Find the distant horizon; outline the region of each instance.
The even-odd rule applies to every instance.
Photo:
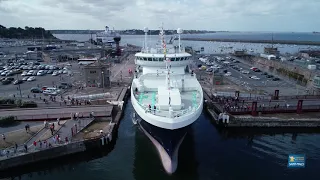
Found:
[[[320,32],[320,31],[257,31],[244,31],[220,30],[206,30],[188,29],[184,29],[184,31],[211,31],[218,32],[235,33],[309,33]],[[47,31],[51,31],[85,31],[104,31],[104,29],[99,30],[89,29],[51,29]],[[125,29],[123,30],[119,29],[115,29],[115,31],[119,31],[134,30],[144,30],[142,29]],[[153,31],[156,30],[160,30],[158,29],[148,29]],[[174,29],[164,29],[167,30],[176,30]]]

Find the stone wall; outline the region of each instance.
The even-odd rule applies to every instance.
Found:
[[[301,84],[307,83],[307,86],[311,86],[312,84],[312,80],[315,75],[317,75],[318,74],[314,71],[309,70],[298,65],[294,65],[286,62],[276,61],[269,60],[259,57],[253,57],[251,61],[253,65],[264,71],[271,72],[276,74],[280,74],[283,76],[287,76],[289,79],[289,74],[287,73],[282,73],[276,69],[281,69],[281,68],[293,73],[295,73],[303,76],[304,77],[303,79],[299,78],[299,81],[301,81]]]
[[[83,142],[83,141],[79,142],[71,143],[66,145],[50,148],[49,148],[45,150],[38,151],[27,154],[17,156],[6,159],[0,161],[0,170],[11,168],[17,166],[21,166],[26,165],[30,163],[33,163],[41,161],[55,158],[79,152],[82,152],[86,150],[86,148]]]

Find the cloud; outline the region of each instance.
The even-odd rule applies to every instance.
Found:
[[[164,22],[165,27],[169,29],[175,29],[179,27],[186,29],[228,30],[241,31],[317,31],[320,27],[320,19],[314,17],[319,17],[320,13],[317,9],[320,5],[320,0],[308,0],[307,2],[299,0],[213,0],[27,0],[0,0],[0,15],[1,23],[6,26],[41,26],[47,29],[102,29],[106,25],[120,29],[140,28],[147,26],[151,29],[156,29]]]

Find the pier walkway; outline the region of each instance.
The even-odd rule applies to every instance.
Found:
[[[54,147],[65,144],[65,138],[67,137],[70,143],[71,141],[72,143],[72,137],[78,133],[94,121],[94,118],[80,118],[77,120],[71,120],[61,121],[59,126],[56,121],[55,123],[55,130],[52,136],[51,132],[49,128],[43,128],[25,143],[27,146],[27,153],[23,144],[18,145],[17,151],[16,149],[15,151],[15,147],[8,148],[4,150],[3,149],[1,153],[0,160],[6,158],[14,156],[25,155],[23,154],[44,150],[50,148],[49,143]],[[61,142],[56,141],[52,138],[56,136],[57,134],[61,138]],[[35,147],[33,144],[34,140],[35,142],[36,140],[37,144]],[[39,143],[40,142],[42,143],[41,147]],[[47,144],[44,143],[46,140]]]
[[[106,116],[111,116],[112,111],[114,106],[110,105],[104,105],[102,106],[82,106],[66,108],[57,107],[51,108],[39,108],[17,109],[10,109],[0,110],[0,117],[9,116],[14,116],[16,121],[17,120],[21,120],[25,121],[28,120],[38,120],[42,121],[47,120],[55,120],[58,118],[62,119],[60,120],[66,119],[70,119],[75,113],[79,113],[79,117],[89,117],[91,112],[94,112],[95,117]]]
[[[262,114],[267,114],[290,113],[295,113],[299,114],[305,112],[320,112],[320,101],[316,98],[319,96],[283,96],[285,97],[279,96],[279,91],[276,90],[274,96],[259,96],[254,98],[252,97],[241,96],[237,90],[233,96],[214,95],[210,96],[208,92],[204,89],[204,96],[206,100],[209,100],[219,112],[227,112],[232,115],[242,115],[249,114],[253,115]]]

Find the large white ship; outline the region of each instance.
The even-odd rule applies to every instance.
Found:
[[[180,35],[183,31],[179,28],[177,32],[179,35],[179,45],[175,46],[171,43],[166,45],[163,27],[160,32],[160,44],[153,48],[147,47],[147,38],[148,28],[145,28],[145,42],[141,52],[135,54],[135,62],[136,66],[135,73],[131,88],[131,98],[132,104],[135,110],[134,119],[140,126],[143,131],[153,143],[158,151],[164,168],[168,174],[175,173],[178,163],[178,154],[179,148],[185,136],[190,129],[190,125],[198,119],[203,109],[203,92],[199,82],[198,82],[195,74],[189,68],[191,59],[191,55],[185,52],[180,43]]]
[[[106,44],[110,44],[115,43],[115,42],[114,38],[117,37],[119,38],[121,36],[113,30],[110,30],[108,26],[105,26],[105,31],[100,32],[96,34],[96,41],[97,43]]]

